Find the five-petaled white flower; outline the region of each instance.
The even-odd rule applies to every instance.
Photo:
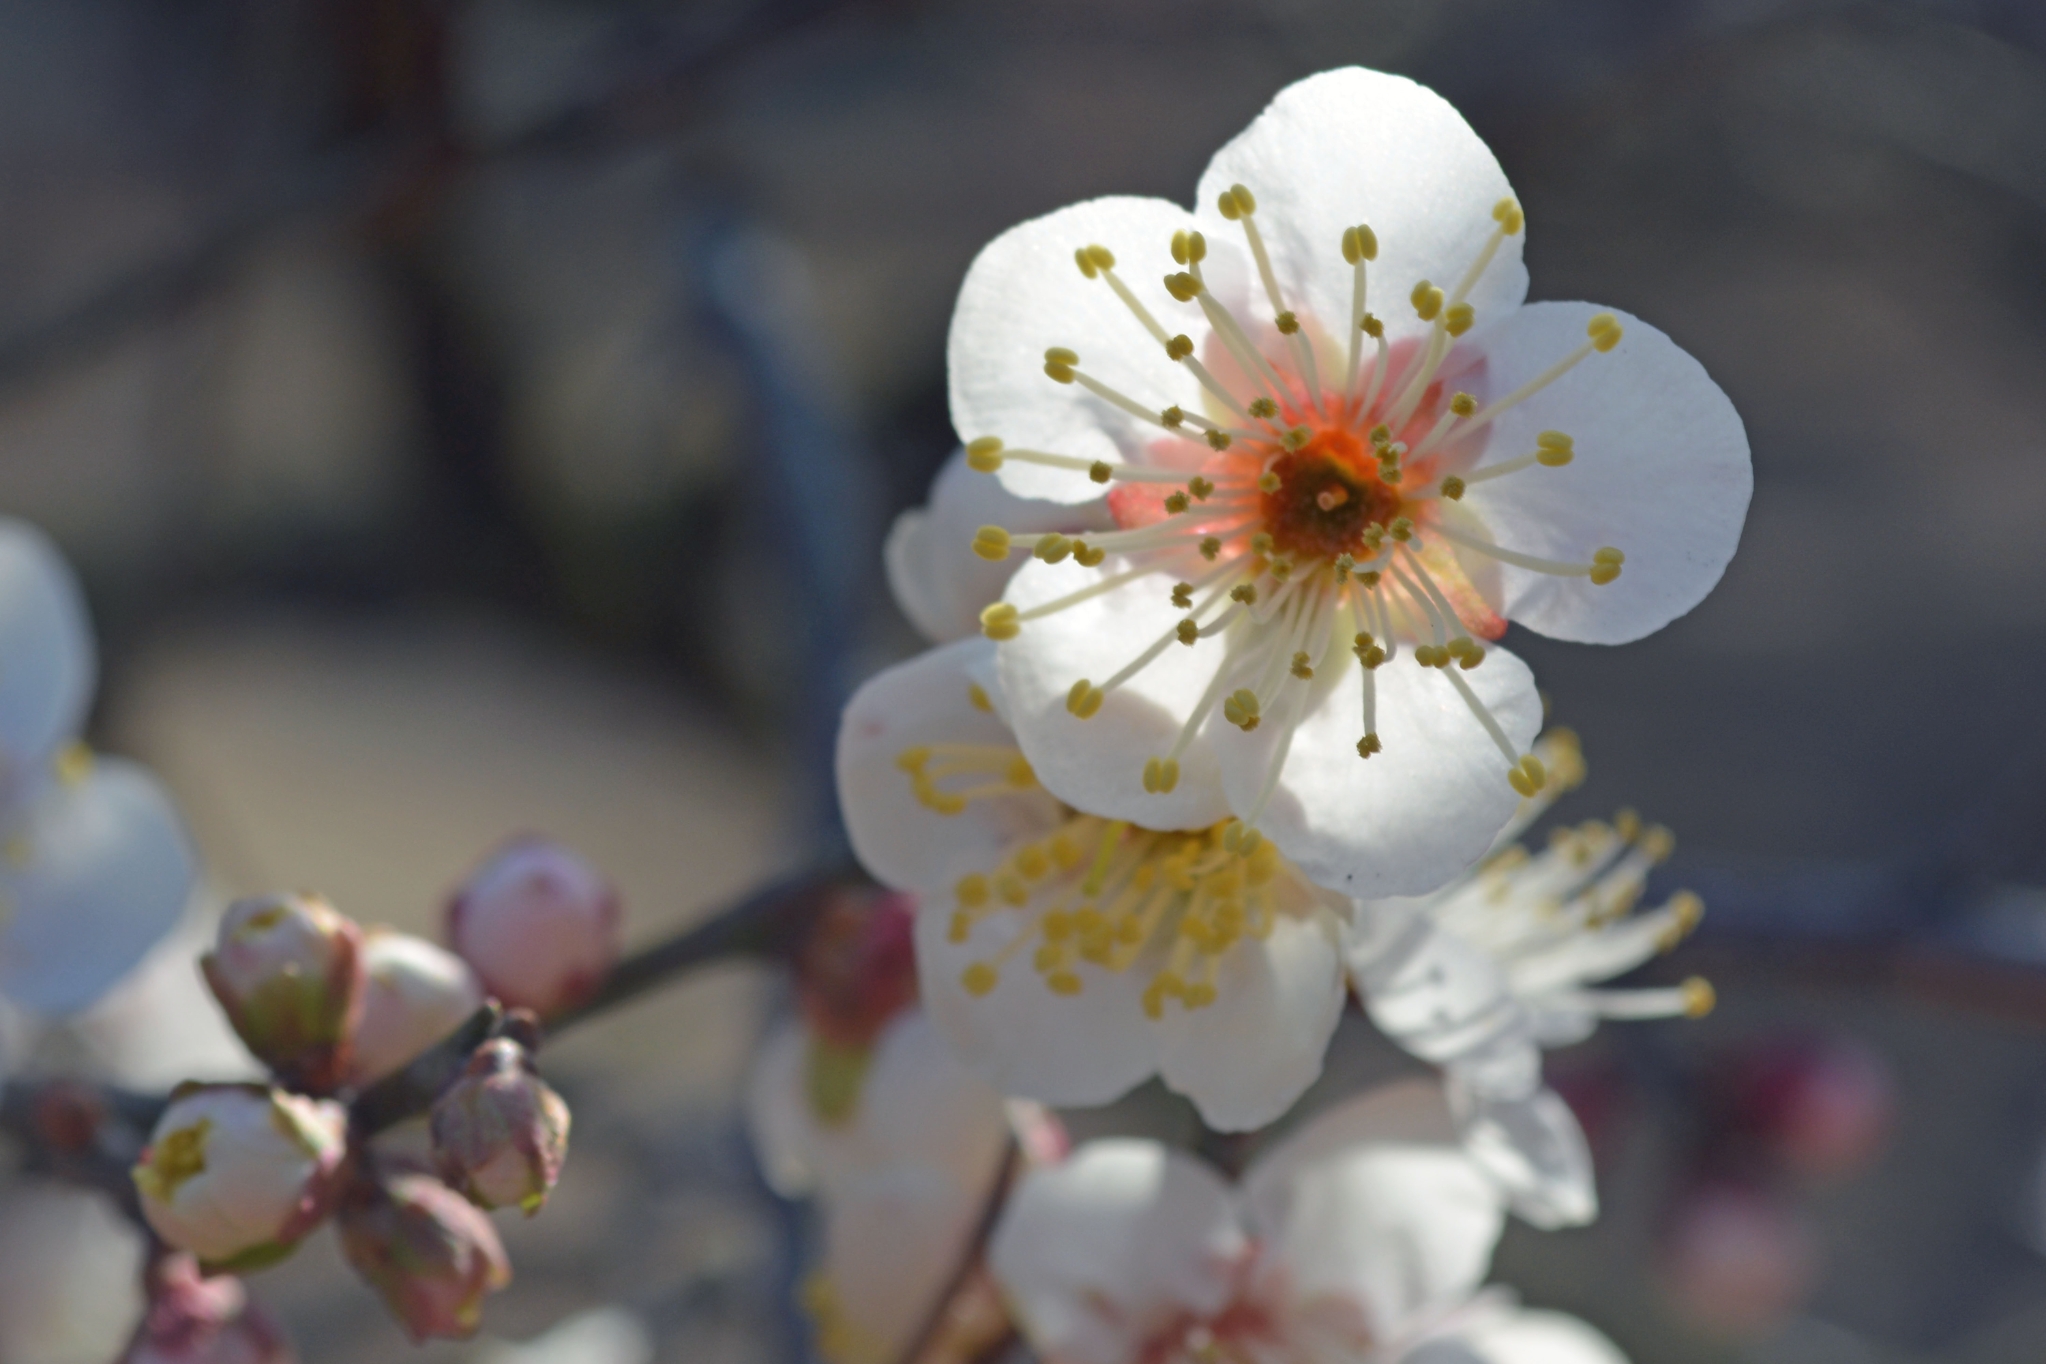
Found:
[[[1164,200],[1103,197],[1024,223],[992,241],[966,274],[947,349],[951,409],[972,463],[1019,496],[1075,503],[1106,495],[1119,529],[1076,536],[983,527],[973,545],[987,559],[1033,554],[985,615],[1021,749],[1048,788],[1097,815],[1163,829],[1202,829],[1235,815],[1320,883],[1358,895],[1422,894],[1473,863],[1544,772],[1530,749],[1541,711],[1528,669],[1489,641],[1511,620],[1561,640],[1616,644],[1648,634],[1694,607],[1733,555],[1753,481],[1740,419],[1699,365],[1654,327],[1581,303],[1523,304],[1522,212],[1491,153],[1446,102],[1403,78],[1344,68],[1293,84],[1207,167],[1194,213]]]
[[[1714,992],[1700,977],[1673,988],[1589,989],[1675,946],[1702,917],[1702,901],[1682,891],[1655,909],[1632,914],[1651,868],[1669,854],[1673,841],[1668,829],[1645,828],[1632,812],[1556,831],[1547,850],[1531,855],[1512,839],[1584,775],[1575,735],[1556,730],[1536,745],[1551,778],[1542,794],[1524,801],[1493,855],[1471,874],[1426,897],[1361,903],[1344,944],[1353,983],[1374,1023],[1409,1052],[1445,1068],[1449,1098],[1472,1154],[1507,1188],[1515,1211],[1542,1227],[1589,1223],[1598,1212],[1589,1151],[1569,1106],[1543,1084],[1541,1049],[1583,1040],[1603,1018],[1698,1017],[1712,1008]]]
[[[925,1007],[958,1053],[1003,1092],[1059,1106],[1110,1102],[1154,1073],[1193,1100],[1211,1127],[1255,1128],[1278,1118],[1318,1074],[1345,995],[1339,936],[1352,902],[1301,877],[1270,842],[1229,847],[1227,822],[1192,830],[1160,830],[1089,811],[1040,786],[1006,722],[990,643],[971,638],[935,649],[872,678],[849,703],[839,735],[837,778],[853,847],[869,870],[884,883],[917,893],[916,953]]]
[[[1433,1086],[1407,1081],[1345,1104],[1319,1117],[1258,1161],[1235,1189],[1208,1166],[1154,1142],[1124,1139],[1090,1142],[1061,1165],[1030,1173],[1006,1209],[991,1246],[991,1262],[1028,1338],[1052,1364],[1347,1364],[1452,1361],[1474,1364],[1625,1364],[1619,1352],[1594,1329],[1561,1314],[1521,1310],[1502,1290],[1478,1291],[1504,1220],[1498,1189],[1458,1146],[1439,1093]]]

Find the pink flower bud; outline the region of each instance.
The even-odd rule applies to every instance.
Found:
[[[913,935],[916,900],[908,894],[869,887],[843,887],[832,890],[797,962],[798,1005],[813,1035],[837,1049],[865,1052],[894,1017],[917,1000],[917,983]]]
[[[449,1035],[482,1005],[482,989],[465,961],[425,939],[378,927],[365,934],[362,954],[367,983],[361,1019],[354,1033],[347,1075],[348,1084],[360,1088],[394,1072]]]
[[[538,837],[523,837],[508,842],[473,872],[448,906],[448,936],[453,949],[475,969],[486,991],[509,1007],[525,1007],[546,1018],[585,1000],[601,985],[619,955],[620,905],[614,890],[595,869],[568,848]]]
[[[343,1249],[351,1264],[378,1292],[415,1344],[430,1338],[466,1338],[479,1326],[483,1297],[505,1287],[512,1277],[509,1262],[488,1216],[451,1189],[427,1175],[409,1173],[358,1183],[344,1200],[337,1218]]]
[[[169,1244],[194,1255],[209,1269],[249,1270],[282,1259],[331,1207],[337,1171],[345,1154],[347,1118],[340,1105],[254,1085],[189,1085],[175,1092],[132,1174],[146,1221]]]
[[[348,1043],[360,1016],[365,988],[361,929],[317,895],[276,895],[246,898],[231,905],[221,921],[215,950],[201,960],[206,979],[243,1041],[254,1055],[294,1088],[321,1095],[337,1089],[346,1068]]]
[[[483,1207],[518,1206],[530,1216],[539,1210],[557,1180],[566,1155],[571,1117],[566,1103],[537,1076],[527,1052],[511,1039],[497,1038],[476,1050],[463,1074],[437,1100],[431,1112],[432,1135],[443,1178]]]
[[[296,1364],[296,1357],[282,1333],[261,1310],[250,1303],[240,1280],[229,1276],[202,1278],[198,1264],[188,1255],[174,1254],[162,1258],[150,1271],[150,1299],[145,1318],[119,1364]]]

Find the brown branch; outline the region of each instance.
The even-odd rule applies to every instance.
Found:
[[[1021,1160],[1020,1146],[1012,1133],[1007,1139],[1001,1161],[991,1183],[969,1240],[963,1249],[958,1263],[928,1310],[916,1333],[899,1357],[901,1364],[917,1364],[940,1337],[955,1300],[981,1266]]]

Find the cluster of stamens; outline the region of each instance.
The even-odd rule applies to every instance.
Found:
[[[1528,454],[1457,474],[1477,456],[1471,442],[1498,417],[1593,354],[1612,350],[1622,333],[1611,313],[1593,317],[1582,345],[1510,394],[1485,403],[1467,392],[1444,393],[1438,377],[1453,345],[1476,321],[1468,295],[1504,241],[1522,230],[1522,211],[1509,199],[1497,204],[1489,241],[1452,289],[1421,281],[1407,300],[1429,330],[1406,354],[1396,355],[1367,305],[1367,266],[1378,254],[1377,236],[1364,224],[1344,230],[1339,248],[1354,277],[1344,369],[1337,374],[1308,322],[1287,306],[1257,224],[1255,198],[1240,184],[1220,196],[1221,216],[1242,226],[1280,339],[1277,356],[1268,356],[1208,287],[1201,270],[1208,244],[1197,230],[1175,233],[1165,288],[1174,300],[1196,305],[1252,392],[1241,393],[1220,382],[1187,335],[1171,333],[1116,275],[1114,253],[1096,244],[1074,253],[1082,275],[1105,283],[1201,392],[1203,412],[1140,402],[1087,373],[1077,352],[1060,346],[1045,352],[1045,374],[1057,383],[1074,384],[1166,436],[1203,439],[1214,452],[1199,473],[1011,448],[989,435],[967,445],[968,464],[990,474],[1008,460],[1072,470],[1098,483],[1166,484],[1155,521],[1079,538],[1053,533],[1022,537],[996,525],[979,528],[972,548],[990,560],[1022,550],[1046,561],[1096,566],[1115,553],[1128,566],[1028,610],[1001,601],[982,613],[983,633],[997,641],[1014,639],[1025,625],[1150,574],[1172,575],[1171,604],[1185,615],[1109,679],[1075,681],[1066,708],[1080,720],[1098,714],[1107,697],[1171,647],[1223,636],[1230,661],[1249,656],[1255,681],[1222,697],[1217,679],[1167,752],[1146,761],[1145,790],[1172,792],[1184,751],[1218,703],[1225,720],[1248,732],[1295,701],[1286,688],[1312,679],[1347,638],[1361,666],[1361,758],[1380,752],[1373,673],[1408,643],[1415,663],[1441,671],[1501,751],[1513,789],[1531,795],[1545,780],[1540,760],[1519,750],[1463,677],[1486,657],[1466,619],[1494,635],[1504,626],[1478,598],[1459,564],[1460,553],[1602,585],[1618,578],[1625,556],[1606,546],[1582,563],[1554,561],[1504,548],[1449,521],[1440,503],[1461,501],[1473,485],[1528,469],[1562,467],[1575,457],[1569,434],[1543,431]],[[1264,792],[1268,799],[1287,748],[1280,743]]]

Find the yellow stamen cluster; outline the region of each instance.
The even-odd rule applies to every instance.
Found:
[[[917,802],[936,813],[948,817],[963,813],[973,801],[1015,794],[1037,786],[1034,771],[1017,748],[991,745],[937,744],[916,746],[903,750],[896,759],[897,767],[908,776]],[[944,787],[938,783],[955,778],[973,779],[966,787]]]

